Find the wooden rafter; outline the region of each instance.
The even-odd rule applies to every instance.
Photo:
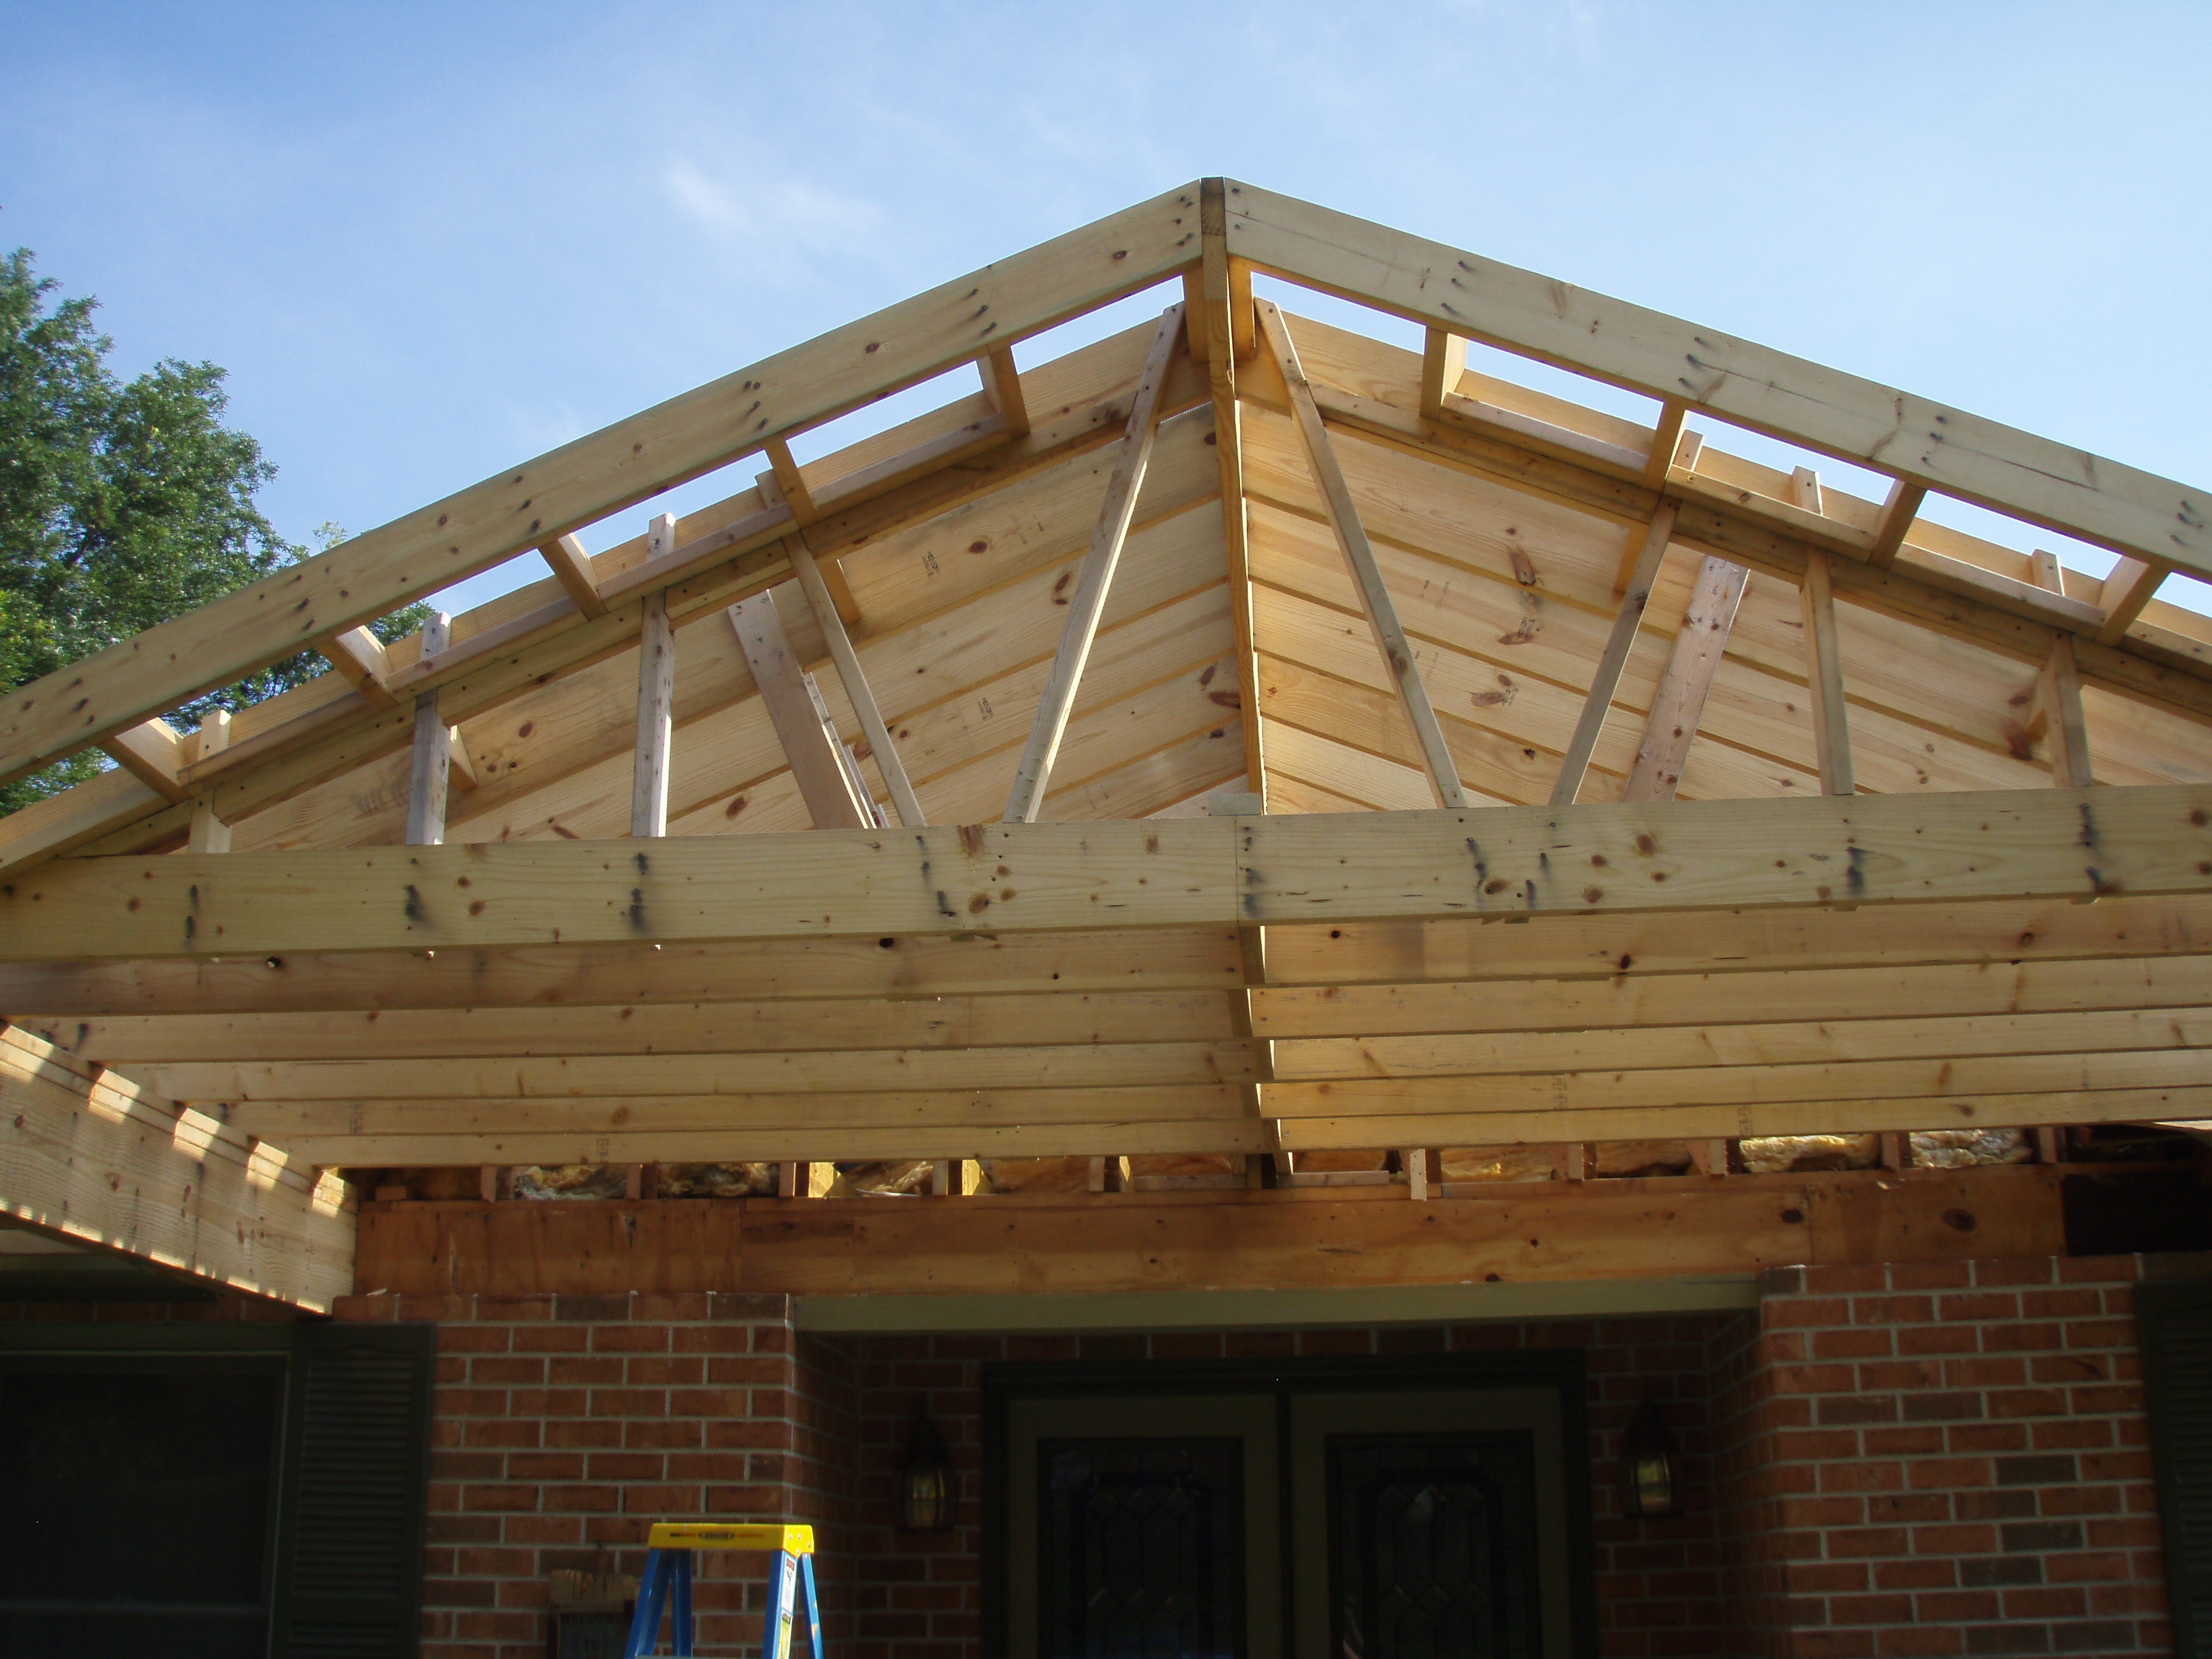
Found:
[[[73,1242],[153,1262],[215,1285],[240,1289],[322,1311],[351,1289],[356,1217],[338,1181],[323,1182],[313,1168],[252,1141],[206,1114],[183,1109],[100,1067],[76,1060],[28,1032],[0,1030],[0,1212]]]
[[[1672,537],[1676,514],[1673,502],[1662,502],[1645,532],[1641,549],[1605,647],[1594,671],[1591,685],[1550,795],[1555,805],[1572,805],[1578,795],[1629,655]]]
[[[2212,576],[2212,537],[2200,491],[1833,369],[1348,216],[1231,180],[1227,186],[1230,252],[1259,269],[1661,398],[1681,397],[1736,424],[1890,472],[1912,488],[1934,489],[2108,546]]]
[[[364,702],[374,709],[392,708],[397,700],[386,684],[392,674],[388,654],[383,644],[365,627],[355,626],[322,637],[314,641],[317,651],[360,693]]]
[[[1375,641],[1421,751],[1431,787],[1440,806],[1457,810],[1468,805],[1456,766],[1382,576],[1279,309],[1270,301],[1259,307],[1261,329],[1290,394],[1291,406],[1325,506],[1333,534],[1357,586]]]
[[[690,522],[725,526],[680,538],[673,562],[643,558],[643,540],[611,550],[605,557],[626,573],[607,584],[619,607],[587,623],[568,599],[478,631],[438,658],[404,671],[402,690],[448,686],[452,717],[470,720],[637,637],[641,578],[665,577],[678,623],[710,615],[734,599],[784,579],[781,539],[793,524],[785,506],[750,513],[743,499],[706,509]],[[1108,385],[1078,399],[1027,439],[998,445],[987,462],[962,463],[964,447],[942,452],[922,477],[905,459],[842,475],[833,486],[841,507],[809,534],[834,595],[839,583],[830,551],[873,543],[899,527],[970,501],[1110,440],[1126,416],[1127,386]],[[185,777],[186,787],[211,789],[226,819],[240,820],[409,742],[411,713],[387,720],[348,699],[312,701],[296,714],[289,694],[253,712],[262,720],[228,752]],[[106,850],[157,845],[171,828],[160,797],[111,775],[53,807],[0,820],[0,872],[120,834],[125,841]],[[1163,413],[1188,408],[1204,392],[1188,374],[1171,374]],[[1129,380],[1133,382],[1141,342],[1130,348]],[[839,605],[848,623],[860,613]]]
[[[821,570],[801,532],[787,542],[787,556],[805,596],[889,793],[902,824],[918,827],[927,821],[896,747]]]
[[[976,360],[987,398],[1003,423],[1009,438],[1020,438],[1031,430],[1031,422],[1011,344],[991,350]]]
[[[595,570],[592,559],[580,538],[570,533],[540,544],[538,550],[550,571],[582,617],[589,620],[605,615],[608,606],[598,589]]]
[[[1132,402],[1119,453],[1107,484],[1096,528],[1068,602],[1068,613],[1027,744],[1018,762],[1003,817],[1006,823],[1033,823],[1042,808],[1054,760],[1066,731],[1156,441],[1160,398],[1183,325],[1183,308],[1178,304],[1164,313]]]
[[[1190,261],[1198,192],[1178,189],[735,373],[348,542],[10,695],[0,708],[0,779],[13,778],[334,633],[368,621],[519,552],[807,427],[975,357],[985,350],[1153,283]]]
[[[179,775],[182,765],[179,735],[167,721],[156,719],[118,733],[101,746],[118,764],[172,802],[184,799],[186,793]]]
[[[1620,796],[1625,804],[1674,799],[1724,652],[1748,574],[1741,566],[1710,556],[1701,562],[1692,595],[1658,686],[1634,762]]]
[[[2096,635],[2100,642],[2109,646],[2120,642],[2173,568],[2163,562],[2123,556],[2104,580],[2098,602],[2105,616]]]

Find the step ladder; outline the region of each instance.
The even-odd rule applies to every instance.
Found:
[[[813,1565],[813,1537],[810,1526],[761,1523],[664,1522],[651,1527],[646,1562],[623,1659],[647,1659],[656,1652],[664,1607],[670,1613],[673,1654],[683,1659],[694,1652],[695,1626],[691,1598],[694,1552],[703,1549],[775,1552],[778,1558],[771,1576],[762,1659],[790,1659],[797,1593],[802,1587],[813,1659],[824,1659]]]

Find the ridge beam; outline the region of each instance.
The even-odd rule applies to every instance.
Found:
[[[1801,611],[1808,661],[1808,690],[1822,793],[1833,796],[1852,795],[1856,791],[1830,556],[1824,550],[1810,548],[1800,590]],[[1816,514],[1824,514],[1823,496],[1817,472],[1800,466],[1793,475],[1792,488],[1797,507]]]
[[[1157,436],[1157,412],[1177,342],[1183,331],[1184,306],[1180,302],[1164,312],[1134,395],[1115,469],[1109,477],[1099,517],[1071,598],[1070,609],[1026,746],[1018,765],[1003,818],[1006,823],[1032,823],[1036,820],[1103,612],[1114,573],[1123,549]]]
[[[1673,502],[1663,501],[1647,527],[1638,557],[1550,798],[1552,805],[1572,805],[1576,801],[1604,723],[1674,532],[1677,509]]]
[[[921,827],[927,819],[827,583],[802,531],[785,539],[785,553],[820,627],[840,680],[856,714],[902,826]]]
[[[1704,560],[1666,668],[1656,692],[1641,743],[1621,797],[1624,803],[1674,800],[1738,609],[1749,574],[1743,567],[1711,555]]]
[[[727,613],[802,798],[817,829],[874,828],[875,814],[813,682],[791,647],[771,591],[764,592],[728,608]]]
[[[1238,391],[1224,195],[1221,179],[1207,179],[1201,191],[1202,263],[1194,274],[1199,307],[1186,312],[1186,337],[1194,359],[1203,362],[1206,371],[1220,482],[1224,554],[1230,585],[1247,789],[1264,813],[1267,792],[1266,739],[1262,725],[1249,556],[1249,514],[1245,489],[1243,434]]]
[[[1270,301],[1260,307],[1260,325],[1284,379],[1335,539],[1359,592],[1375,641],[1422,752],[1431,786],[1439,805],[1448,810],[1463,810],[1468,804],[1451,754],[1344,475],[1279,307]]]

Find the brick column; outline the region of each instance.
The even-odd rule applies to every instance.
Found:
[[[435,1322],[440,1332],[424,1600],[424,1659],[540,1659],[548,1575],[558,1568],[639,1572],[647,1528],[656,1519],[696,1518],[805,1521],[824,1529],[819,1541],[834,1565],[835,1524],[847,1482],[842,1455],[851,1438],[835,1367],[799,1360],[785,1297],[633,1294],[345,1298],[337,1317]],[[737,1655],[758,1649],[765,1557],[707,1557],[696,1595],[701,1655]]]
[[[1786,1659],[1887,1659],[1887,1656],[2166,1652],[2172,1643],[2131,1300],[2139,1263],[2133,1258],[1782,1269],[1769,1274],[1759,1314],[1741,1320],[1716,1343],[1715,1369],[1733,1652]]]

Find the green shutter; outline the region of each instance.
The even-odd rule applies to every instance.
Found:
[[[2136,1301],[2177,1654],[2183,1659],[2212,1659],[2212,1280],[2140,1285]]]
[[[287,1410],[285,1474],[279,1547],[274,1654],[281,1659],[403,1659],[417,1652],[434,1340],[432,1327],[330,1324],[299,1328]]]

